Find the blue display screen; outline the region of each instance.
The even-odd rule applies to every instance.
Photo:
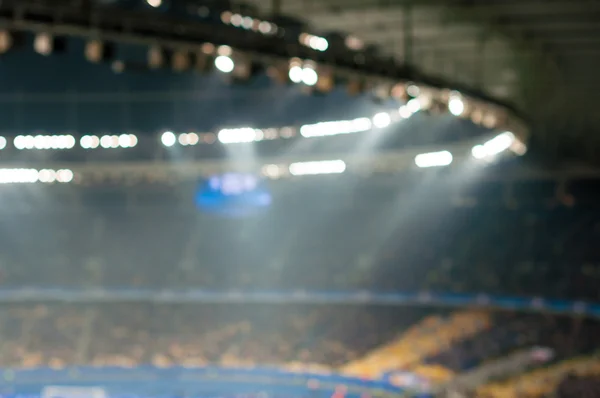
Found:
[[[224,173],[226,174],[216,175],[200,182],[198,190],[196,194],[196,204],[200,210],[205,212],[227,216],[238,217],[248,216],[256,214],[269,207],[272,201],[272,197],[268,189],[267,183],[261,177],[247,173]]]

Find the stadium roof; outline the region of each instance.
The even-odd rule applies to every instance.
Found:
[[[600,82],[600,3],[596,0],[317,0],[247,0],[265,13],[280,13],[304,18],[319,32],[338,31],[352,34],[368,43],[379,45],[381,50],[431,73],[480,88],[496,97],[510,100],[518,104],[537,121],[538,136],[549,149],[560,152],[565,150],[561,144],[576,142],[573,138],[580,138],[592,126],[598,125],[598,116],[593,111]]]

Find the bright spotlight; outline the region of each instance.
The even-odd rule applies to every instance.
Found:
[[[56,179],[56,173],[54,170],[48,169],[43,169],[38,172],[38,180],[43,183],[51,183],[55,181]]]
[[[113,147],[113,143],[112,136],[108,135],[103,135],[100,139],[100,146],[105,149],[107,149]],[[117,139],[118,141],[118,136]]]
[[[336,174],[343,173],[346,169],[346,165],[344,161],[340,160],[328,160],[326,161],[322,161],[300,162],[290,164],[289,168],[290,174],[297,176],[308,175],[331,174]]]
[[[128,148],[131,147],[131,139],[130,135],[126,134],[121,134],[118,139],[118,143],[120,147],[124,148]]]
[[[161,6],[162,4],[162,0],[146,0],[147,4],[152,7],[155,8],[157,8]]]
[[[420,168],[424,168],[445,166],[449,165],[453,162],[453,157],[451,153],[447,151],[439,151],[441,152],[436,152],[420,154],[415,157],[415,164]]]
[[[163,133],[161,137],[161,141],[164,146],[169,147],[173,146],[176,142],[176,137],[174,133],[170,131],[168,131]]]
[[[400,116],[404,119],[407,119],[411,117],[412,115],[412,113],[405,104],[399,108],[399,112]]]
[[[463,113],[465,108],[464,103],[461,98],[457,96],[453,96],[449,101],[448,104],[448,108],[451,114],[455,116],[461,116]]]
[[[317,84],[318,80],[318,75],[316,71],[311,67],[304,67],[302,71],[302,82],[308,86],[313,86]]]
[[[421,109],[421,105],[420,101],[416,98],[414,98],[407,102],[406,106],[408,110],[409,111],[413,114],[419,112]]]
[[[242,143],[246,143],[263,140],[263,135],[262,130],[252,128],[248,127],[243,128],[223,129],[218,132],[218,139],[221,143],[225,144]]]
[[[381,112],[374,115],[374,116],[372,120],[374,126],[378,128],[384,128],[390,125],[391,121],[391,117],[389,113],[385,112]]]
[[[233,70],[235,66],[234,61],[228,56],[221,55],[216,58],[214,62],[215,63],[215,67],[220,71],[224,73],[231,73]]]
[[[486,157],[487,156],[486,151],[484,145],[477,145],[472,148],[472,156],[477,159],[482,159]]]
[[[472,155],[477,159],[481,159],[493,157],[503,152],[511,147],[515,141],[515,135],[511,132],[505,132],[500,134],[486,142],[482,145],[477,145],[472,148]]]
[[[56,180],[61,183],[68,183],[72,181],[74,177],[74,173],[71,170],[67,169],[61,169],[63,170],[58,170],[56,174]]]
[[[289,79],[294,83],[301,83],[303,79],[303,70],[301,66],[292,66],[289,71]]]
[[[5,137],[1,136],[0,137],[0,150],[5,148],[7,144],[7,141]]]

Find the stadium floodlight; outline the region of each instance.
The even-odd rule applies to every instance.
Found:
[[[263,140],[263,134],[262,130],[246,127],[242,128],[224,129],[220,130],[217,136],[219,141],[224,144],[242,143],[246,143]]]
[[[112,136],[110,135],[103,135],[100,139],[100,146],[105,149],[111,148],[113,147],[112,143],[113,144]]]
[[[398,109],[401,118],[406,119],[410,118],[411,117],[413,113],[412,113],[405,104]]]
[[[314,36],[309,39],[309,45],[312,49],[323,52],[327,50],[328,48],[328,42],[325,38],[316,36]]]
[[[372,127],[372,121],[368,118],[364,117],[351,120],[334,121],[311,124],[304,125],[300,127],[300,133],[304,138],[329,136],[362,132],[370,130]]]
[[[302,70],[302,82],[308,86],[313,86],[317,84],[318,80],[318,75],[315,69],[311,67],[307,66],[305,66]]]
[[[0,169],[0,183],[4,184],[11,183],[34,183],[38,181],[38,173],[36,169]]]
[[[289,169],[290,174],[296,176],[309,175],[332,174],[336,174],[343,173],[346,169],[346,163],[342,160],[328,160],[324,161],[299,162],[290,164]]]
[[[389,113],[387,112],[381,112],[376,114],[375,114],[372,120],[374,126],[378,128],[384,128],[390,125],[391,123],[391,117]]]
[[[74,177],[74,174],[71,170],[67,169],[61,169],[56,172],[56,180],[61,183],[68,183],[72,181]]]
[[[298,65],[293,65],[289,70],[289,79],[294,83],[301,83],[303,79],[303,69],[302,67]]]
[[[81,137],[80,142],[80,146],[85,149],[93,149],[98,147],[100,143],[100,139],[97,136],[93,135],[85,135]]]
[[[4,149],[6,147],[7,143],[7,141],[5,137],[1,136],[0,137],[0,150]]]
[[[418,97],[419,96],[421,91],[419,87],[419,86],[416,85],[411,83],[412,84],[408,84],[406,88],[406,93],[410,96],[414,98]]]
[[[426,153],[417,155],[415,158],[415,164],[420,168],[439,167],[443,166],[447,166],[451,164],[453,160],[452,154],[448,151],[440,151],[438,152]]]
[[[487,156],[485,147],[483,146],[485,145],[477,145],[473,147],[471,151],[473,157],[477,159],[483,159]]]
[[[167,131],[162,134],[161,139],[162,144],[166,147],[172,147],[176,142],[176,137],[174,133],[170,131]]]
[[[514,143],[516,139],[513,133],[508,131],[498,135],[481,145],[477,145],[472,148],[472,155],[477,159],[481,159],[492,158],[503,152],[511,147]]]
[[[274,32],[277,28],[276,25],[273,24],[266,21],[261,21],[258,27],[258,28],[261,33],[267,35],[265,34],[270,34]]]
[[[221,55],[217,57],[216,56],[214,63],[215,63],[215,67],[220,71],[224,73],[230,73],[234,70],[235,64],[231,57],[225,55]]]
[[[50,55],[53,50],[54,37],[47,33],[43,32],[37,34],[34,39],[34,43],[33,44],[35,52],[41,55],[46,56]]]
[[[162,4],[162,0],[146,0],[147,4],[152,7],[155,8],[157,8],[161,6]]]
[[[184,133],[180,134],[178,138],[179,144],[183,145],[184,146],[191,145],[195,145],[199,143],[199,137],[197,133],[191,132],[189,133]]]
[[[121,134],[118,139],[118,145],[123,148],[130,148],[136,146],[138,141],[137,137],[133,134]]]
[[[407,102],[406,107],[411,114],[413,114],[419,112],[421,109],[421,105],[420,101],[416,98],[414,98]]]
[[[327,50],[329,46],[329,44],[326,38],[306,33],[302,33],[299,37],[299,43],[314,50],[323,52]]]
[[[461,116],[465,110],[465,106],[463,101],[461,97],[457,95],[452,95],[448,103],[448,109],[452,115],[457,116]]]
[[[38,180],[43,183],[51,183],[56,181],[56,173],[54,170],[48,169],[43,169],[38,171]]]

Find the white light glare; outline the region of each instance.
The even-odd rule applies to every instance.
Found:
[[[298,65],[293,65],[289,70],[289,79],[294,83],[301,83],[303,79],[303,69],[302,67]]]
[[[420,154],[415,157],[415,164],[420,168],[438,167],[450,165],[453,161],[453,157],[451,153],[447,151],[439,151],[441,152],[436,152]]]
[[[515,141],[515,135],[511,132],[505,132],[498,135],[490,140],[486,142],[482,145],[477,145],[472,148],[472,155],[477,159],[491,158],[503,152],[511,147]]]
[[[56,173],[56,180],[59,182],[64,183],[68,183],[72,181],[74,176],[73,172],[71,170],[67,169],[61,169],[63,170],[58,170]]]
[[[264,136],[262,130],[247,127],[245,128],[223,129],[219,131],[218,135],[218,139],[221,143],[225,144],[242,143],[247,143],[262,140]]]
[[[174,133],[170,131],[167,131],[162,134],[161,139],[162,144],[166,147],[170,147],[174,145],[176,142],[176,137]]]
[[[86,135],[81,137],[80,142],[80,146],[85,149],[93,149],[97,148],[100,144],[100,138],[94,135]]]
[[[385,112],[381,112],[376,114],[375,114],[372,120],[374,126],[378,128],[384,128],[390,125],[391,121],[391,117],[389,113]]]
[[[306,33],[302,33],[299,37],[299,41],[301,44],[314,50],[323,52],[328,49],[328,42],[325,38],[310,34]]]
[[[137,145],[138,140],[136,136],[132,134],[121,134],[119,137],[118,141],[118,145],[123,148],[127,148],[134,147]]]
[[[178,140],[181,145],[185,146],[198,144],[199,140],[199,137],[197,133],[192,132],[190,133],[184,133],[180,134]]]
[[[311,67],[304,67],[302,70],[302,82],[308,86],[313,86],[317,84],[318,80],[318,75],[316,71]]]
[[[300,127],[300,133],[302,136],[307,138],[312,137],[319,137],[362,132],[370,130],[372,127],[372,121],[368,118],[359,118],[351,120],[337,121],[324,122],[313,124],[304,125]]]
[[[406,107],[411,114],[413,114],[419,112],[421,109],[421,105],[420,101],[416,98],[414,98],[407,102]]]
[[[448,103],[448,108],[451,114],[455,116],[461,116],[465,110],[465,106],[463,101],[460,96],[456,95],[453,95],[450,99]]]
[[[5,137],[1,136],[0,137],[0,150],[4,149],[6,147],[7,143],[7,141]]]
[[[337,174],[342,173],[346,170],[346,165],[344,161],[340,160],[330,160],[326,161],[322,161],[302,162],[294,163],[290,164],[289,168],[290,174],[295,176],[308,175],[331,174]]]
[[[403,119],[407,119],[411,117],[413,113],[410,111],[406,105],[404,105],[399,108],[399,113],[400,115]]]
[[[34,183],[38,181],[38,173],[36,169],[0,169],[0,183],[6,184],[7,183]]]
[[[63,183],[68,183],[72,181],[74,177],[74,173],[68,169],[64,169],[56,171],[47,169],[38,170],[34,169],[26,169],[21,168],[17,169],[0,169],[0,184],[19,183],[23,184],[26,183],[34,183],[38,182],[49,183],[56,181]]]
[[[312,37],[311,37],[309,41],[309,45],[312,49],[323,52],[327,50],[328,48],[328,42],[325,38],[314,36]]]
[[[47,183],[51,183],[55,181],[56,181],[57,176],[55,171],[53,170],[47,169],[43,169],[38,172],[38,179],[40,182]]]
[[[161,6],[162,2],[162,0],[146,0],[147,4],[152,7],[155,8],[157,8]]]
[[[29,135],[25,136],[16,136],[13,142],[16,148],[20,150],[25,149],[68,149],[73,148],[76,142],[75,138],[71,135],[57,135],[53,136],[45,135],[38,135],[34,136]]]
[[[217,57],[216,58],[214,62],[216,68],[220,71],[224,73],[231,73],[233,70],[235,66],[234,62],[229,56],[221,55]]]

